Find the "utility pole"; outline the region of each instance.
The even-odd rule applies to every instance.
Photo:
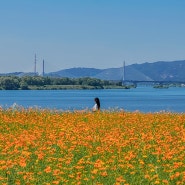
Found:
[[[124,85],[125,79],[125,60],[123,63],[123,72],[122,85]]]

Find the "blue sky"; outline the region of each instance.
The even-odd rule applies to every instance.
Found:
[[[185,60],[185,0],[0,0],[0,73],[20,71],[29,72],[34,70],[34,55],[37,54],[37,70],[40,74],[42,70],[42,61],[45,60],[45,71],[48,72],[75,67],[89,67],[102,69],[116,67],[121,67],[124,61],[128,65],[136,63],[163,61]]]

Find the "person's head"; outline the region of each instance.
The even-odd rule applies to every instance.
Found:
[[[99,98],[96,97],[94,100],[96,102],[98,109],[99,111],[100,109],[100,102]]]

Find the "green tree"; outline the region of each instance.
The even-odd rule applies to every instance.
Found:
[[[16,90],[20,88],[19,81],[18,77],[4,77],[2,78],[1,79],[0,84],[3,89],[8,90]]]

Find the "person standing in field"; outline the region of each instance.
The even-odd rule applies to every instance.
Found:
[[[100,110],[100,102],[99,98],[96,97],[94,100],[95,102],[95,104],[92,109],[93,112],[96,111]]]

